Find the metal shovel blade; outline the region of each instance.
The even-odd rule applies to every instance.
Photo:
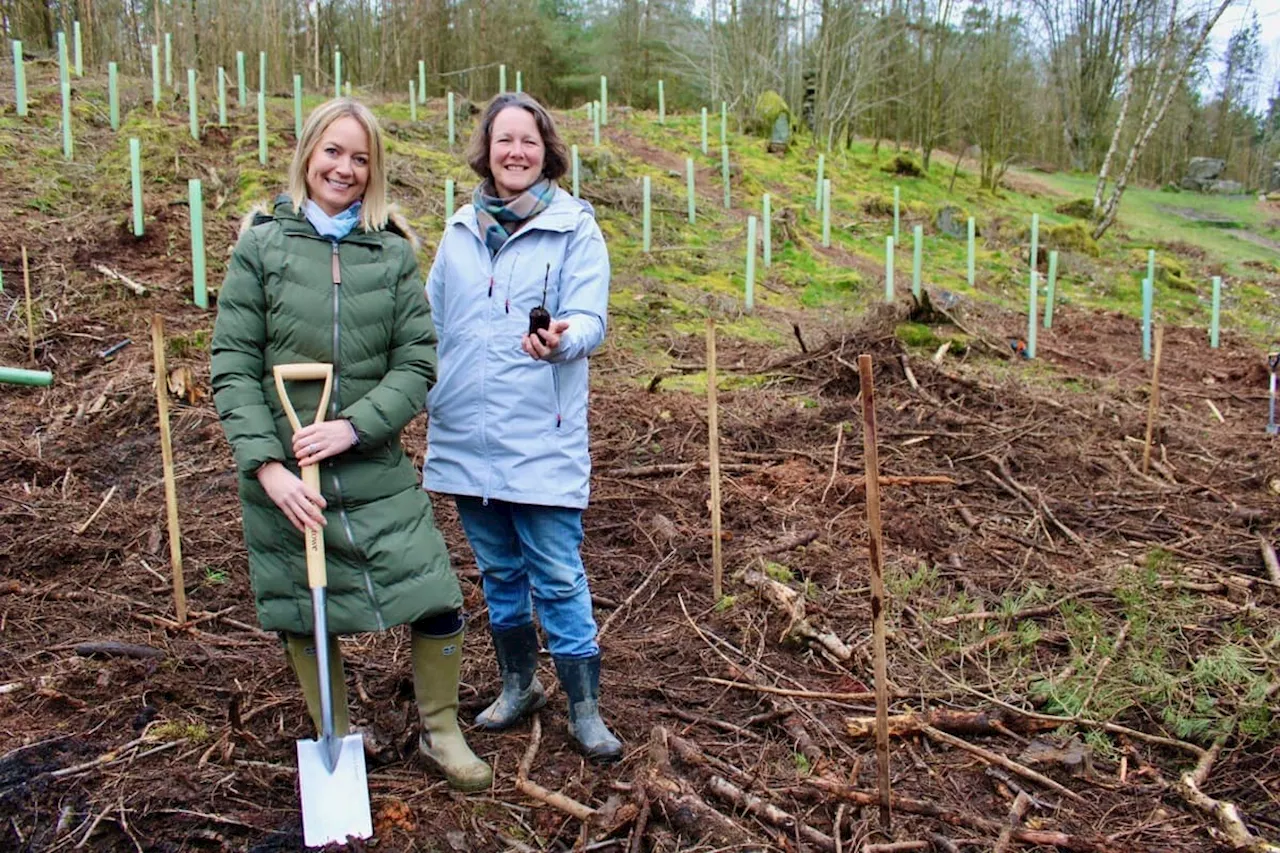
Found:
[[[296,741],[305,845],[317,848],[334,842],[344,842],[349,838],[369,838],[373,835],[364,753],[361,735],[357,733],[338,738],[338,756],[331,773],[328,766],[328,751],[323,739]]]

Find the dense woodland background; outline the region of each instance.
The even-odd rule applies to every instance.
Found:
[[[1265,191],[1273,162],[1280,159],[1280,66],[1267,58],[1255,13],[1230,35],[1224,56],[1215,54],[1206,37],[1224,9],[1241,0],[615,0],[33,0],[0,0],[4,37],[21,39],[30,55],[53,52],[57,32],[82,21],[86,62],[93,67],[114,58],[126,72],[147,73],[151,44],[172,32],[175,68],[195,66],[208,81],[220,66],[234,70],[236,50],[246,51],[251,82],[256,83],[256,52],[268,52],[268,90],[287,92],[293,72],[306,70],[306,84],[319,89],[331,81],[333,50],[342,50],[345,73],[359,87],[405,92],[421,58],[426,64],[429,96],[454,90],[479,101],[497,90],[499,63],[522,72],[525,89],[555,106],[571,107],[597,96],[599,75],[608,75],[612,104],[656,109],[658,80],[664,80],[669,109],[693,109],[726,101],[739,126],[750,126],[760,94],[776,90],[826,149],[858,136],[913,146],[927,163],[937,148],[972,156],[990,185],[1010,162],[1120,175],[1136,141],[1144,141],[1125,179],[1161,184],[1177,181],[1191,156],[1223,157],[1228,177]]]

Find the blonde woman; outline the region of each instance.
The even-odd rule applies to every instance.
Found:
[[[220,294],[212,347],[212,376],[217,407],[235,458],[252,586],[261,627],[281,633],[315,725],[319,730],[318,678],[302,533],[308,528],[323,528],[328,574],[329,659],[335,695],[335,734],[349,731],[346,689],[335,636],[411,625],[413,682],[423,728],[419,748],[458,791],[487,789],[493,779],[490,767],[474,755],[458,727],[456,711],[463,634],[462,597],[427,495],[419,488],[414,467],[401,447],[400,432],[419,410],[436,376],[435,334],[415,256],[415,237],[388,209],[382,135],[372,112],[353,99],[334,99],[314,110],[304,127],[289,172],[289,193],[245,221]],[[273,365],[317,361],[334,365],[333,389],[325,420],[293,434],[273,384]],[[320,391],[300,384],[291,396],[303,423],[311,422]],[[299,476],[300,466],[320,466],[321,492],[308,488]]]

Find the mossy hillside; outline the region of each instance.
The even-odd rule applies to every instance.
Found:
[[[567,142],[580,145],[585,163],[606,154],[610,161],[601,171],[584,167],[583,195],[592,200],[609,243],[618,289],[678,286],[710,296],[706,301],[674,294],[685,307],[647,321],[697,324],[701,317],[741,303],[747,212],[759,214],[762,193],[772,194],[775,220],[773,269],[766,270],[757,254],[757,318],[740,330],[731,323],[721,334],[755,335],[757,325],[775,328],[777,339],[787,343],[791,311],[857,311],[881,298],[885,236],[892,231],[892,188],[901,190],[903,234],[894,258],[899,294],[910,286],[912,226],[924,226],[924,283],[1023,311],[1026,276],[1025,248],[1014,235],[1038,212],[1048,248],[1052,229],[1080,221],[1053,209],[1066,198],[1092,195],[1087,177],[1039,176],[1047,188],[1030,194],[980,189],[975,173],[937,157],[917,178],[884,171],[898,151],[860,141],[828,154],[825,174],[832,179],[832,250],[820,248],[821,217],[815,206],[817,151],[808,135],[798,132],[785,156],[769,155],[763,139],[746,136],[732,123],[728,134],[733,168],[733,209],[726,211],[721,202],[718,110],[709,112],[709,153],[701,154],[699,114],[670,115],[662,126],[651,112],[615,113],[598,150],[592,143],[590,125],[580,110],[559,117]],[[34,127],[43,140],[31,169],[41,190],[33,196],[49,210],[73,201],[81,190],[76,170],[98,168],[99,198],[127,199],[127,135],[144,137],[144,181],[148,191],[183,199],[196,156],[207,169],[211,146],[224,149],[213,157],[226,188],[224,202],[237,212],[277,191],[293,148],[293,105],[291,97],[269,98],[270,163],[258,166],[255,110],[228,105],[231,128],[219,138],[210,124],[202,144],[188,139],[184,101],[166,102],[156,115],[138,94],[150,91],[147,80],[122,97],[125,126],[96,163],[62,164],[56,108],[19,124],[25,134]],[[451,151],[444,139],[444,100],[437,98],[418,108],[418,123],[408,122],[407,94],[373,106],[387,128],[393,195],[424,239],[424,261],[429,258],[443,223],[443,186],[446,176],[456,180],[456,205],[463,205],[474,181],[461,156],[474,122],[473,118],[458,121],[458,142]],[[1267,255],[1266,264],[1229,278],[1224,294],[1225,325],[1257,332],[1266,325],[1267,275],[1277,260],[1263,247],[1245,243],[1223,228],[1197,227],[1206,258],[1178,259],[1183,268],[1168,280],[1177,297],[1158,297],[1158,313],[1195,323],[1207,318],[1208,270],[1236,264],[1222,255],[1223,245]],[[1143,234],[1128,222],[1128,196],[1119,226],[1101,242],[1097,256],[1063,248],[1057,292],[1062,303],[1119,309],[1137,317],[1141,304],[1129,250],[1143,247]],[[974,216],[978,223],[977,280],[973,289],[966,282],[966,241],[940,233],[937,212],[950,204]],[[639,177],[644,173],[654,182],[653,252],[646,256],[640,248]],[[692,157],[698,169],[698,220],[691,226],[685,219],[684,157]],[[101,132],[101,94],[95,92],[75,120]],[[1264,215],[1247,216],[1231,214],[1258,234],[1280,236]],[[0,116],[0,152],[13,145],[17,127],[11,114]],[[1241,201],[1217,198],[1208,202],[1232,211]],[[1143,191],[1131,190],[1141,220]],[[306,96],[307,109],[325,100],[323,94]],[[35,86],[34,97],[49,102],[49,93]],[[639,149],[628,141],[634,137],[651,148]]]

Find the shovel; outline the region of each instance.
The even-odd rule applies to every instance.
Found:
[[[363,839],[373,835],[362,737],[357,732],[340,738],[334,735],[334,715],[328,657],[326,595],[327,580],[322,529],[309,527],[305,531],[308,583],[311,591],[322,732],[317,740],[296,741],[305,845],[312,848],[345,841],[350,837]],[[323,381],[324,385],[316,412],[315,423],[323,421],[332,385],[332,364],[282,364],[274,367],[274,377],[279,397],[294,432],[302,427],[285,388],[285,381]],[[301,469],[303,482],[319,493],[320,481],[318,466],[310,465]]]

